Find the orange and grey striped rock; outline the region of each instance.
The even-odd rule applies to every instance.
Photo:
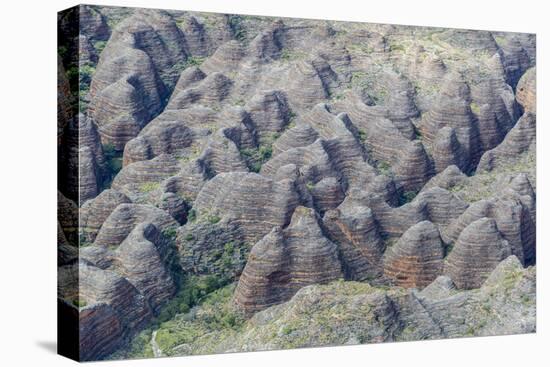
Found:
[[[141,10],[119,23],[113,32],[103,52],[92,81],[90,89],[91,103],[89,107],[90,113],[99,125],[103,143],[113,144],[118,150],[122,150],[126,142],[137,135],[143,126],[160,113],[170,90],[176,82],[178,76],[173,69],[174,65],[185,62],[186,53],[178,28],[171,17],[160,12]]]
[[[207,176],[212,177],[220,173],[227,172],[249,172],[246,163],[241,156],[239,149],[233,140],[229,138],[231,131],[230,129],[220,129],[210,138],[199,159],[201,161],[205,168]]]
[[[465,158],[462,148],[456,136],[456,133],[454,129],[450,127],[445,127],[439,130],[435,138],[432,150],[432,154],[434,161],[435,171],[438,173],[443,171],[450,166],[455,166],[464,171],[468,167],[468,163]]]
[[[195,104],[210,105],[214,105],[222,101],[227,98],[231,90],[233,84],[232,80],[222,73],[218,72],[215,72],[210,74],[200,81],[183,90],[172,97],[168,106],[171,109],[183,109],[191,107]]]
[[[336,208],[344,199],[344,193],[341,185],[335,177],[327,177],[318,182],[310,188],[308,188],[313,200],[316,210],[320,213],[324,213],[328,210]]]
[[[526,71],[520,79],[516,88],[516,99],[526,112],[530,112],[536,115],[536,68],[532,67]]]
[[[106,356],[110,354],[124,343],[124,332],[123,327],[114,310],[108,303],[99,303],[82,308],[78,313],[79,323],[79,336],[80,356],[82,360],[92,360],[101,356]]]
[[[309,124],[301,123],[300,121],[293,127],[289,128],[277,139],[273,145],[273,156],[275,156],[290,149],[307,146],[311,144],[316,141],[319,136],[318,132]]]
[[[91,343],[95,340],[96,344],[88,346],[85,355],[108,354],[123,342],[124,338],[130,338],[148,322],[175,293],[175,283],[170,272],[174,254],[168,239],[151,223],[142,223],[137,225],[116,250],[94,245],[83,247],[80,254],[81,260],[78,270],[81,278],[78,298],[82,304],[80,311],[81,344]],[[103,329],[95,329],[99,327],[106,327],[109,335],[103,335]],[[103,336],[101,344],[96,341]],[[113,332],[115,339],[110,339]]]
[[[487,78],[483,78],[469,83],[470,87],[471,99],[470,107],[477,120],[480,139],[483,151],[490,149],[497,145],[511,128],[518,116],[516,110],[515,98],[513,89],[506,82],[507,77],[502,64],[501,56],[497,53],[487,60],[487,67],[492,70],[491,76]]]
[[[134,286],[122,276],[111,270],[105,270],[80,262],[80,297],[84,302],[92,307],[93,304],[106,303],[112,307],[121,323],[131,331],[148,321],[152,315],[151,309],[146,301]]]
[[[250,43],[249,48],[250,56],[255,60],[262,62],[267,62],[277,58],[279,56],[283,46],[281,40],[284,27],[283,21],[274,21],[268,28],[257,35]]]
[[[129,281],[117,273],[111,270],[104,270],[85,263],[81,262],[79,268],[80,277],[79,298],[86,305],[81,311],[80,326],[83,336],[80,338],[86,340],[88,334],[101,333],[101,331],[94,328],[96,320],[94,313],[85,311],[104,305],[110,306],[111,311],[101,316],[109,318],[109,324],[115,325],[120,323],[123,334],[129,336],[133,335],[151,319],[153,315],[152,311],[147,301]],[[97,340],[97,336],[90,335],[89,337]]]
[[[174,268],[196,275],[211,275],[239,283],[234,300],[249,314],[288,300],[292,306],[317,286],[306,287],[295,300],[291,298],[301,287],[341,278],[422,288],[434,281],[425,293],[410,290],[404,297],[384,293],[356,299],[373,303],[383,322],[396,328],[378,335],[422,338],[465,335],[468,325],[456,325],[451,317],[470,296],[455,290],[451,278],[462,288],[480,287],[484,278],[508,253],[516,256],[520,267],[536,263],[536,201],[531,157],[535,147],[535,38],[531,35],[378,25],[284,19],[82,6],[80,44],[80,60],[93,75],[81,121],[70,121],[71,104],[61,102],[58,133],[62,166],[58,251],[68,303],[78,296],[69,293],[78,253],[85,269],[87,306],[81,308],[86,359],[103,358],[122,346],[157,313],[174,294]],[[110,170],[111,144],[123,155],[123,169],[113,178]],[[71,60],[62,59],[59,66],[60,97],[67,97],[70,91],[63,65],[70,68]],[[280,306],[259,314],[255,320],[265,319],[285,308]],[[80,204],[81,227],[66,216],[77,211]],[[496,328],[493,324],[483,330],[524,330],[517,327]],[[62,38],[72,20],[61,21]],[[80,183],[69,174],[80,167]],[[407,322],[417,328],[413,333],[403,331]],[[97,328],[110,328],[113,338]]]
[[[177,174],[180,170],[180,163],[172,155],[162,154],[151,160],[139,161],[125,166],[116,176],[111,186],[112,188],[125,194],[133,201],[158,189],[162,181]]]
[[[503,33],[491,32],[496,39],[503,41],[497,42],[501,52],[502,64],[506,74],[508,82],[513,88],[516,88],[517,84],[524,72],[534,65],[535,61],[535,53],[536,51],[534,46],[536,43],[534,34],[520,33],[506,35]]]
[[[96,246],[117,247],[139,223],[148,222],[153,224],[161,231],[172,227],[178,227],[177,223],[169,214],[162,210],[151,205],[135,204],[119,204],[116,208],[107,218],[101,227],[94,242]]]
[[[97,234],[103,223],[117,206],[124,203],[131,203],[127,196],[113,189],[109,189],[102,192],[95,198],[86,202],[81,208],[79,213],[80,215],[79,230],[86,242],[93,242]]]
[[[516,256],[522,263],[532,263],[534,255],[534,221],[532,215],[532,205],[534,198],[530,196],[508,191],[501,194],[501,196],[479,201],[474,203],[446,228],[442,232],[442,237],[446,243],[456,243],[460,237],[462,232],[472,223],[482,218],[486,217],[494,219],[499,231],[509,244],[512,254]]]
[[[465,289],[479,288],[499,263],[511,254],[510,244],[503,238],[498,229],[494,219],[483,217],[471,223],[462,231],[451,252],[445,260],[444,273],[449,275],[458,288]]]
[[[450,165],[439,173],[431,178],[424,186],[421,191],[421,192],[433,187],[440,187],[444,189],[449,190],[457,186],[463,185],[467,181],[467,177],[456,165]]]
[[[519,199],[522,204],[523,208],[521,219],[521,236],[523,251],[523,263],[526,265],[532,265],[536,263],[536,200],[534,192],[526,177],[520,174],[519,176],[514,179],[508,189],[515,191],[516,194],[520,195]],[[520,184],[525,191],[520,191]],[[524,193],[526,191],[531,191],[528,193]]]
[[[298,196],[294,187],[294,181],[291,177],[280,181],[275,181],[255,173],[233,172],[219,174],[205,184],[199,193],[193,206],[198,216],[209,215],[232,218],[243,233],[243,240],[253,244],[270,231],[273,226],[283,226],[289,223],[291,215],[298,203]]]
[[[398,238],[411,226],[421,221],[428,220],[439,226],[442,231],[454,222],[455,218],[458,218],[468,207],[469,205],[452,193],[439,187],[434,187],[421,192],[413,199],[415,200],[398,207],[392,207],[387,203],[376,198],[368,198],[365,203],[370,206],[379,225],[379,229],[382,234],[392,238]]]
[[[96,245],[86,246],[81,249],[81,257],[86,263],[104,271],[117,273],[127,279],[146,300],[151,309],[155,314],[159,312],[161,306],[169,300],[175,291],[175,285],[171,271],[171,265],[173,261],[174,249],[170,244],[168,239],[152,224],[145,222],[137,225],[122,243],[114,250]]]
[[[204,79],[206,75],[199,67],[195,66],[191,66],[182,71],[175,86],[171,96],[171,100],[181,92]],[[171,106],[170,101],[167,106],[168,109],[171,109],[172,105]]]
[[[162,154],[170,154],[177,155],[184,152],[189,149],[193,142],[194,138],[194,132],[184,121],[180,120],[164,119],[161,115],[152,121],[142,130],[138,136],[127,143],[124,150],[123,161],[124,166],[134,162],[152,159]]]
[[[323,226],[325,227],[328,238],[337,244],[340,252],[343,269],[346,279],[359,280],[371,279],[380,275],[381,271],[381,261],[385,246],[379,233],[377,227],[372,211],[366,207],[358,205],[350,200],[347,200],[337,208],[326,212],[323,218]]]
[[[481,158],[477,168],[479,170],[492,171],[495,167],[509,164],[518,159],[518,156],[530,150],[534,151],[536,142],[536,115],[526,112],[517,122],[515,126],[510,130],[502,142],[493,149],[486,152]]]
[[[406,191],[418,191],[433,175],[433,171],[431,163],[426,153],[422,144],[418,141],[413,141],[406,145],[401,152],[397,163],[393,166],[393,171],[395,175],[395,179],[396,185]]]
[[[437,227],[432,223],[428,221],[422,221],[409,228],[401,237],[397,242],[386,251],[384,261],[384,274],[396,284],[403,287],[412,288],[422,288],[426,286],[442,274],[443,267],[444,249]]]
[[[204,165],[201,161],[195,159],[183,165],[179,173],[166,179],[163,183],[161,188],[167,192],[174,193],[189,201],[194,201],[196,197],[206,182],[208,178]]]
[[[320,102],[324,100],[328,97],[328,93],[318,72],[310,62],[305,60],[299,60],[291,66],[287,79],[289,100],[291,101],[291,107],[298,109],[308,109]],[[307,85],[307,89],[303,87]]]
[[[207,35],[206,26],[198,21],[196,17],[190,14],[185,14],[182,21],[178,22],[178,26],[182,31],[185,44],[185,49],[192,55],[200,57],[207,56],[210,50],[210,40]]]
[[[285,96],[279,91],[271,90],[255,95],[245,106],[245,110],[249,113],[252,125],[257,134],[257,138],[261,141],[271,138],[275,134],[280,133],[290,121],[290,111]]]
[[[144,296],[155,313],[159,311],[161,306],[164,304],[172,297],[176,290],[175,285],[168,268],[171,258],[174,254],[170,252],[168,241],[161,233],[158,228],[149,223],[142,223],[135,227],[134,229],[116,250],[114,255],[117,261],[118,271],[135,286],[138,291]]]
[[[79,120],[79,149],[78,153],[79,173],[79,195],[80,205],[84,204],[87,200],[94,198],[100,191],[100,187],[103,180],[103,173],[105,162],[101,145],[99,141],[99,136],[94,122],[90,119],[80,115]]]
[[[79,9],[80,33],[96,40],[107,40],[110,36],[111,31],[107,23],[107,19],[99,10],[94,7],[86,5],[82,5]]]
[[[442,89],[435,102],[433,108],[428,111],[425,118],[423,117],[422,125],[420,129],[423,137],[429,144],[434,141],[438,131],[442,128],[447,126],[455,129],[456,136],[462,147],[466,155],[467,159],[473,159],[478,153],[479,135],[474,129],[474,118],[468,101],[470,97],[470,90],[468,85],[456,74],[449,74],[443,82]]]
[[[231,40],[219,46],[211,56],[207,58],[200,68],[204,71],[208,73],[217,71],[226,72],[234,70],[238,67],[241,61],[245,56],[246,54],[241,43],[235,40]]]
[[[337,246],[323,235],[318,223],[319,219],[313,210],[303,207],[297,207],[292,217],[290,225],[284,230],[276,227],[257,243],[252,250],[236,290],[234,298],[237,305],[249,314],[288,300],[301,288],[310,284],[325,283],[342,277],[338,255]]]
[[[290,164],[293,164],[300,169],[305,180],[316,183],[322,177],[326,177],[334,174],[330,162],[330,158],[324,147],[323,140],[319,139],[312,144],[305,147],[299,147],[290,149],[277,155],[264,164],[261,169],[261,174],[270,177],[274,177],[280,168]]]

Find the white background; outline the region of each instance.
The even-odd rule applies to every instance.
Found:
[[[1,2],[0,85],[0,351],[0,366],[67,366],[75,363],[55,355],[56,323],[56,56],[56,12],[77,3],[70,1],[52,1],[6,0]],[[544,158],[549,156],[549,128],[543,100],[548,100],[548,73],[544,68],[550,64],[548,48],[550,13],[544,6],[545,1],[481,1],[458,0],[450,1],[335,0],[331,2],[287,0],[215,0],[171,1],[165,0],[131,1],[96,1],[102,5],[146,6],[173,9],[300,17],[495,30],[537,32],[538,120],[538,300],[538,331],[536,335],[529,335],[311,349],[119,362],[104,362],[102,366],[293,366],[392,365],[411,366],[528,366],[549,365],[550,355],[548,262],[549,242],[545,225],[549,224],[548,180],[547,165]]]

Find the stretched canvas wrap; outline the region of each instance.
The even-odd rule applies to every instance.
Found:
[[[83,361],[234,352],[536,332],[536,187],[535,172],[536,108],[535,35],[529,34],[208,13],[80,5],[59,13],[58,78],[58,280],[59,353]]]

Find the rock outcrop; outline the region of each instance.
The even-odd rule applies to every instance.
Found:
[[[275,228],[257,243],[252,249],[247,263],[235,292],[235,303],[247,313],[250,314],[290,299],[300,288],[311,284],[326,283],[341,277],[340,263],[338,257],[337,246],[323,235],[318,223],[319,219],[313,210],[302,207],[297,207],[293,215],[290,225],[285,229]]]
[[[527,70],[520,79],[516,88],[516,99],[523,108],[525,112],[529,112],[536,115],[536,70],[534,67]]]
[[[524,269],[516,258],[512,256],[504,260],[490,275],[479,289],[458,291],[447,276],[440,276],[420,292],[396,287],[391,289],[374,287],[365,283],[337,281],[327,285],[314,285],[303,288],[288,302],[261,311],[242,325],[238,332],[231,330],[216,331],[208,339],[192,340],[183,348],[167,348],[166,352],[173,354],[192,354],[219,353],[229,351],[246,351],[314,346],[342,345],[494,335],[504,335],[536,332],[536,304],[535,300],[536,280],[534,267]],[[175,335],[180,331],[195,327],[201,321],[190,321],[183,324],[173,324],[163,331]]]
[[[409,228],[403,235],[386,253],[384,261],[384,272],[386,276],[393,280],[394,283],[400,286],[410,288],[414,287],[419,288],[425,287],[442,274],[443,270],[444,247],[437,228],[434,224],[428,221],[423,221]]]
[[[449,274],[454,283],[460,288],[467,289],[478,288],[487,278],[491,272],[499,263],[511,254],[510,244],[503,238],[498,229],[494,220],[485,217],[475,221],[469,225],[463,230],[449,255],[446,260],[445,267],[445,273]]]
[[[536,262],[536,43],[534,35],[478,31],[335,22],[82,5],[60,18],[59,36],[64,45],[58,49],[58,113],[59,179],[58,214],[59,305],[81,321],[80,342],[85,361],[132,354],[127,344],[162,312],[163,322],[154,327],[196,327],[156,341],[173,343],[162,354],[182,354],[421,339],[534,331],[534,266]],[[219,312],[224,321],[201,326],[225,296],[228,301]],[[211,296],[205,293],[232,282]],[[165,322],[168,315],[190,311]],[[79,19],[79,33],[70,32]]]

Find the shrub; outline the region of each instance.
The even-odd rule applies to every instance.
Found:
[[[190,222],[194,222],[196,219],[196,211],[195,209],[191,209],[188,214],[187,216],[187,220]]]
[[[185,240],[187,241],[191,241],[195,239],[194,238],[193,234],[189,233],[185,236]]]
[[[363,143],[365,142],[367,137],[367,133],[362,129],[358,129],[358,137],[361,143]]]
[[[272,145],[273,141],[279,137],[279,133],[274,133],[269,139],[257,148],[246,148],[240,149],[240,153],[247,162],[248,166],[251,171],[256,173],[260,172],[262,165],[272,157]]]
[[[255,173],[259,173],[261,169],[262,165],[260,162],[255,162],[250,166],[250,170]]]
[[[93,43],[93,46],[97,53],[99,54],[103,51],[105,47],[107,42],[105,41],[97,41]]]
[[[272,147],[270,146],[260,146],[259,151],[260,158],[262,161],[266,161],[271,158],[272,154]]]
[[[68,50],[67,51],[67,47],[63,46],[59,46],[58,49],[58,53],[59,55],[62,59],[65,58],[66,55]]]
[[[164,236],[170,239],[174,239],[176,237],[177,233],[177,232],[175,228],[170,228],[166,229],[162,232]]]
[[[480,109],[479,105],[478,105],[474,102],[473,102],[470,104],[470,108],[473,113],[477,115],[481,114],[480,113]]]
[[[403,205],[410,202],[416,197],[417,193],[416,191],[407,191],[401,194],[399,198],[399,204],[402,205]]]
[[[91,82],[92,76],[95,72],[95,68],[94,66],[89,64],[86,64],[81,67],[80,66],[79,75],[79,79],[81,86],[85,86],[85,87],[89,86],[90,82]]]
[[[207,218],[208,222],[212,223],[210,224],[215,224],[219,222],[222,219],[219,216],[215,215],[209,215]]]
[[[206,58],[195,56],[191,56],[187,58],[186,63],[186,67],[193,66],[200,66],[205,59]]]
[[[381,174],[385,175],[389,175],[391,168],[390,164],[382,161],[383,162],[379,162],[377,166]]]
[[[158,182],[147,182],[140,185],[139,190],[143,193],[148,193],[157,189],[160,187],[160,183]]]
[[[73,305],[74,305],[79,308],[85,307],[87,304],[85,300],[81,299],[75,299],[72,301]]]
[[[246,30],[243,25],[242,22],[243,19],[240,16],[236,15],[232,15],[229,19],[229,25],[233,33],[234,38],[240,42],[244,42],[246,39]]]

